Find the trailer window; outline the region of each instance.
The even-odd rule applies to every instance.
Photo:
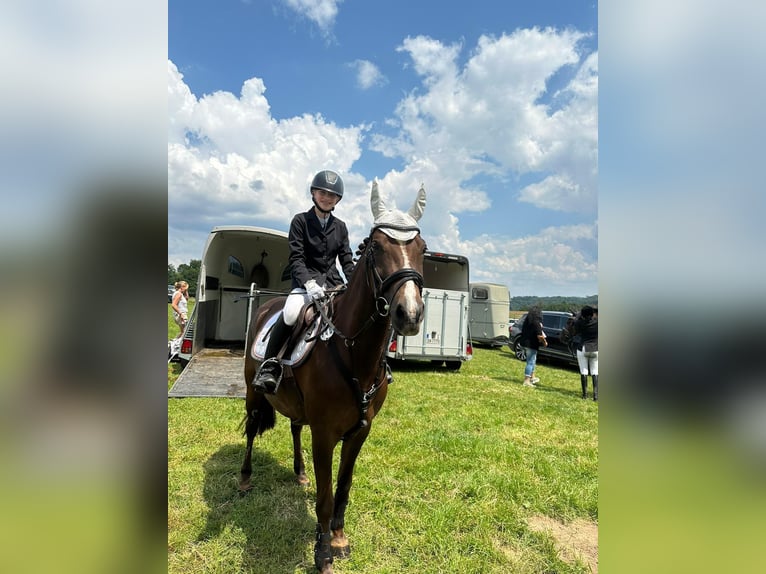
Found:
[[[228,259],[228,272],[233,275],[244,278],[244,269],[242,263],[235,257],[230,255]]]
[[[484,288],[472,288],[472,298],[476,300],[488,300],[489,296],[488,290]]]

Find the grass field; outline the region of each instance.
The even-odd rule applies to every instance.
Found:
[[[476,348],[474,359],[457,372],[427,367],[396,368],[387,400],[358,459],[346,519],[346,533],[353,549],[350,558],[334,561],[336,573],[574,573],[598,571],[594,546],[598,519],[598,403],[581,399],[578,372],[556,364],[538,363],[539,386],[535,389],[522,387],[523,366],[506,347],[500,349]],[[312,573],[315,518],[310,432],[304,428],[303,448],[312,485],[305,489],[294,483],[289,423],[280,415],[275,428],[256,440],[253,457],[255,491],[241,498],[237,491],[237,476],[244,452],[244,440],[237,428],[245,410],[242,399],[169,399],[168,412],[168,571],[174,573]],[[175,362],[167,367],[169,388],[181,369]],[[169,337],[179,331],[169,317]]]

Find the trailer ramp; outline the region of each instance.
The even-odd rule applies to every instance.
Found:
[[[168,397],[173,398],[196,397],[221,397],[242,398],[246,397],[246,390],[244,376],[244,348],[224,349],[207,348],[194,355],[181,373],[173,386],[168,393]]]

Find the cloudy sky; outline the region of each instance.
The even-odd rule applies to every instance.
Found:
[[[320,168],[341,172],[347,191],[335,214],[348,223],[353,246],[367,234],[370,225],[369,190],[374,177],[392,204],[407,209],[422,181],[429,195],[421,231],[431,249],[468,256],[472,280],[505,283],[513,295],[589,295],[598,293],[598,48],[596,3],[564,0],[521,3],[481,0],[467,7],[463,3],[338,0],[224,0],[214,3],[197,0],[170,0],[168,7],[168,262],[176,265],[200,258],[207,234],[216,225],[243,224],[287,230],[293,214],[310,208],[308,182]]]

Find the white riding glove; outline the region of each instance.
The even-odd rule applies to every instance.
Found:
[[[317,284],[316,280],[312,279],[306,282],[305,287],[308,294],[311,298],[315,300],[319,300],[325,297],[325,291],[324,287]]]

